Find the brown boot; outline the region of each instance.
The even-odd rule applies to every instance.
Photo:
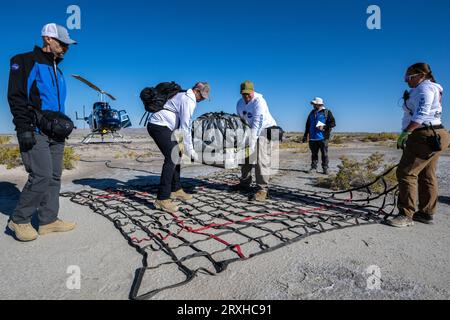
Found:
[[[23,242],[27,242],[35,240],[38,238],[38,234],[31,224],[32,223],[26,224],[17,224],[12,221],[11,220],[8,224],[8,228],[14,232],[17,239]]]
[[[155,208],[159,210],[164,211],[171,213],[175,213],[180,209],[170,200],[156,200],[154,204]]]
[[[391,226],[399,228],[408,227],[414,226],[414,222],[413,219],[405,215],[401,214],[391,220],[387,221],[387,223]]]
[[[268,196],[268,192],[264,190],[262,190],[258,191],[254,196],[254,200],[256,201],[258,201],[262,202],[267,200]]]
[[[39,227],[39,235],[45,235],[50,233],[54,233],[67,232],[71,231],[76,228],[76,223],[71,222],[67,222],[60,220],[58,220],[53,223]]]
[[[187,193],[182,189],[180,189],[180,190],[176,192],[172,192],[171,195],[171,199],[173,200],[177,200],[186,201],[194,199],[192,195]]]

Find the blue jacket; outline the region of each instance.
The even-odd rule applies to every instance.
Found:
[[[330,139],[331,132],[334,127],[336,127],[336,122],[332,112],[327,109],[323,109],[319,111],[314,110],[309,114],[305,129],[304,140],[307,140],[308,136],[310,141],[321,141]],[[319,121],[326,125],[324,131],[320,131],[317,127]]]
[[[9,84],[8,89],[8,100],[17,132],[33,131],[36,130],[36,122],[34,114],[29,107],[39,110],[44,110],[59,111],[65,114],[66,83],[62,72],[57,66],[63,59],[55,59],[52,53],[43,52],[41,48],[35,46],[34,51],[16,56],[11,59]]]

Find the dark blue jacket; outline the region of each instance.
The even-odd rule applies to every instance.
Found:
[[[309,135],[309,140],[317,141],[328,140],[330,139],[332,129],[336,126],[336,122],[332,112],[328,109],[324,109],[319,111],[314,110],[309,114],[305,129],[304,140],[307,140]],[[317,127],[319,120],[326,125],[324,131],[320,131]]]
[[[8,89],[8,100],[17,132],[36,131],[36,121],[34,113],[29,107],[39,110],[44,110],[59,111],[65,114],[66,83],[63,75],[58,66],[62,59],[54,59],[54,54],[45,52],[40,48],[35,46],[34,51],[16,56],[11,59],[9,84]]]

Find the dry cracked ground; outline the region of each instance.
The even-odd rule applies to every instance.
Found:
[[[434,226],[417,224],[411,229],[394,229],[382,224],[372,224],[314,235],[276,250],[242,261],[230,264],[227,270],[213,276],[199,273],[194,280],[184,285],[158,293],[152,299],[179,299],[186,300],[209,299],[414,299],[450,299],[450,239],[448,235],[450,228],[450,154],[448,150],[441,158],[438,173],[440,185],[439,212]],[[67,198],[61,198],[61,218],[77,222],[77,229],[71,233],[45,236],[31,243],[18,243],[5,227],[27,177],[22,167],[10,170],[0,167],[0,224],[4,230],[0,236],[0,299],[128,299],[136,269],[142,265],[142,258],[128,243],[110,221],[86,207],[74,203]],[[131,144],[95,144],[87,146],[78,144],[84,132],[76,132],[69,142],[82,158],[74,170],[64,172],[62,192],[74,192],[86,189],[101,190],[127,185],[155,183],[161,170],[162,159],[144,130],[129,130],[124,132]],[[317,190],[313,183],[321,174],[308,174],[304,172],[309,166],[309,154],[302,151],[301,145],[281,150],[281,169],[273,180],[274,184],[305,190]],[[331,171],[336,172],[342,155],[363,159],[376,152],[384,153],[386,163],[397,163],[401,155],[391,144],[350,142],[330,147]],[[191,165],[183,167],[182,176],[187,179],[222,172],[219,168],[200,165]],[[72,291],[67,287],[69,266],[77,266],[81,271],[81,287]],[[173,274],[166,272],[159,275],[162,280],[171,278]],[[143,282],[142,291],[151,284]]]

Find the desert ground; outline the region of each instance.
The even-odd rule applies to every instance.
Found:
[[[450,152],[446,151],[440,161],[438,175],[440,186],[439,209],[434,226],[417,223],[413,228],[395,229],[380,223],[372,223],[315,234],[263,254],[233,262],[222,272],[211,274],[199,271],[189,283],[159,292],[150,298],[156,300],[178,299],[182,300],[215,299],[255,300],[276,299],[450,299],[450,293],[450,174]],[[0,224],[4,230],[0,236],[0,299],[99,299],[128,299],[136,270],[142,266],[142,257],[127,241],[112,222],[89,207],[77,204],[67,197],[61,197],[60,218],[77,222],[77,227],[73,232],[43,236],[30,243],[17,242],[7,228],[7,223],[27,178],[25,170],[21,167],[9,170],[0,165]],[[68,143],[80,157],[75,169],[64,171],[62,193],[113,188],[158,183],[163,159],[144,129],[130,129],[123,132],[129,143],[80,145],[80,141],[86,131],[75,131]],[[313,182],[322,175],[305,173],[310,164],[310,154],[300,146],[280,150],[280,169],[273,179],[272,184],[301,190],[320,191]],[[402,153],[388,143],[350,141],[330,147],[331,172],[337,172],[341,156],[345,155],[362,160],[377,151],[385,155],[385,163],[398,163]],[[148,271],[142,282],[142,294],[155,286],[155,282],[170,283],[176,272],[167,267]],[[184,165],[182,171],[183,179],[190,180],[218,173],[223,173],[224,169],[202,165]],[[67,282],[71,276],[68,272],[69,266],[78,266],[81,271],[81,285],[79,289],[68,289]],[[377,268],[378,286],[374,288],[367,284],[371,276],[367,270]],[[160,259],[149,252],[149,261]],[[272,204],[279,205],[276,198]]]

